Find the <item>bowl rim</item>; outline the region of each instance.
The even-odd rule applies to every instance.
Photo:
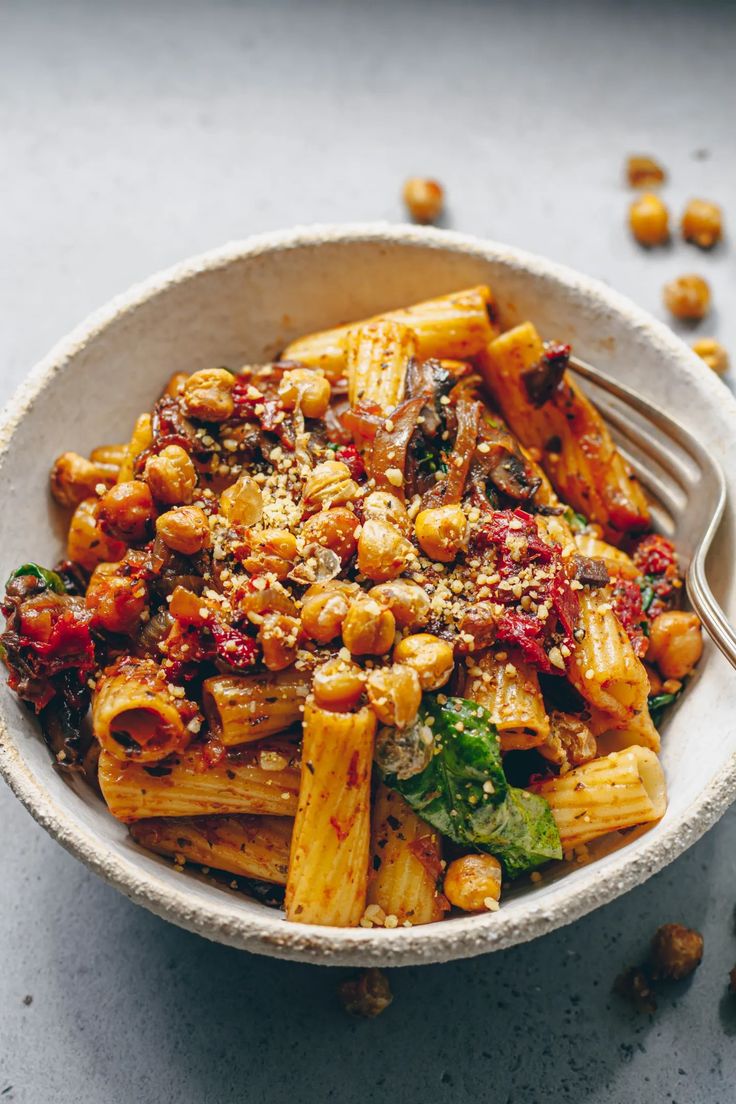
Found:
[[[200,902],[189,893],[184,879],[180,888],[156,870],[143,871],[134,858],[112,853],[82,821],[60,806],[22,758],[5,718],[0,716],[0,774],[33,817],[63,847],[132,900],[165,919],[208,938],[247,950],[281,958],[335,965],[413,965],[470,957],[529,941],[576,920],[646,880],[698,840],[736,798],[736,751],[719,777],[711,781],[672,824],[661,824],[609,857],[606,867],[570,892],[568,878],[547,885],[539,903],[531,894],[523,918],[501,912],[455,918],[446,922],[390,931],[297,925],[284,919],[280,913],[249,915],[234,897],[223,893],[221,899]],[[383,241],[390,245],[417,245],[506,264],[529,275],[550,279],[597,307],[622,316],[646,338],[699,376],[699,387],[736,417],[736,399],[672,330],[602,282],[527,251],[458,232],[383,222],[303,226],[247,237],[185,259],[141,281],[96,310],[55,345],[22,382],[0,414],[0,465],[6,455],[14,430],[45,387],[87,343],[112,323],[171,287],[246,258],[310,246]]]

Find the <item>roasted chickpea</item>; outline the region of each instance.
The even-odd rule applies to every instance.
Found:
[[[154,497],[158,502],[168,505],[178,505],[191,503],[197,483],[197,474],[191,459],[186,451],[178,445],[166,446],[159,454],[148,457],[146,462],[144,475]]]
[[[224,422],[232,416],[234,409],[232,391],[235,381],[235,376],[225,369],[205,369],[194,373],[185,381],[182,392],[183,404],[188,415],[198,420],[206,422]]]
[[[690,673],[701,657],[703,649],[702,631],[700,621],[696,614],[685,611],[666,611],[654,618],[650,624],[649,641],[647,660],[656,664],[661,674],[666,679],[682,679]]]
[[[665,285],[663,293],[665,305],[677,319],[696,321],[702,319],[708,312],[710,308],[710,289],[708,284],[701,276],[694,274],[688,274],[676,278]]]
[[[53,465],[50,477],[50,487],[52,495],[61,506],[74,508],[85,499],[95,495],[101,483],[106,490],[116,483],[118,466],[89,460],[75,452],[66,452],[57,458]]]
[[[309,588],[303,599],[301,614],[302,627],[306,635],[316,642],[325,644],[339,636],[350,606],[351,594],[342,584],[319,584]]]
[[[346,712],[352,710],[359,702],[364,690],[364,676],[360,666],[336,656],[324,664],[315,671],[313,682],[313,691],[317,704],[326,709],[337,712]]]
[[[100,499],[90,498],[82,501],[74,512],[70,523],[67,540],[67,555],[69,559],[91,571],[101,562],[119,561],[126,553],[126,544],[104,533],[100,526],[98,516]]]
[[[718,342],[712,338],[703,338],[693,343],[692,347],[693,351],[705,361],[709,368],[718,374],[723,374],[728,370],[729,364],[729,358],[726,349]]]
[[[119,444],[109,444],[98,446],[91,451],[89,459],[96,464],[107,465],[118,470],[126,457],[127,453],[127,445]]]
[[[349,468],[342,461],[325,461],[314,468],[305,485],[303,493],[302,503],[305,513],[313,513],[321,509],[336,506],[345,506],[360,496],[360,487],[351,477]]]
[[[430,559],[444,563],[451,562],[462,548],[467,528],[467,521],[460,505],[446,505],[421,511],[417,516],[415,522],[415,534],[420,547]]]
[[[704,249],[710,249],[722,238],[722,211],[718,205],[710,201],[699,199],[689,200],[682,217],[681,228],[684,239]]]
[[[260,521],[263,510],[263,500],[262,493],[257,483],[248,475],[244,474],[232,485],[224,490],[220,497],[220,510],[227,519],[236,524],[247,526],[253,525]]]
[[[398,628],[416,629],[425,624],[429,617],[430,599],[419,584],[405,579],[394,579],[380,584],[370,589],[369,594],[393,613]]]
[[[344,563],[355,554],[358,543],[356,534],[359,524],[355,514],[346,507],[335,507],[330,509],[323,510],[313,515],[304,523],[301,534],[306,544],[314,543],[334,551]]]
[[[632,155],[627,160],[626,171],[628,182],[632,187],[652,187],[663,183],[667,177],[665,171],[656,160],[648,156]]]
[[[408,665],[417,672],[423,690],[435,690],[443,686],[449,679],[454,667],[453,648],[449,643],[432,634],[420,633],[405,637],[396,645],[393,655],[394,662]]]
[[[486,910],[496,911],[501,893],[502,871],[500,863],[494,856],[480,853],[466,855],[452,861],[446,869],[443,888],[445,895],[452,905],[469,912],[478,912]]]
[[[406,180],[402,194],[404,202],[413,220],[420,223],[431,223],[436,221],[441,214],[444,203],[444,192],[442,187],[436,180],[425,178],[413,177]]]
[[[189,374],[184,372],[175,372],[169,379],[164,391],[164,395],[175,398],[181,394],[185,385],[189,378]]]
[[[286,410],[292,410],[299,407],[306,418],[319,418],[323,417],[330,403],[331,393],[330,383],[319,369],[297,368],[284,372],[278,393]]]
[[[385,491],[374,491],[365,498],[363,505],[363,512],[365,520],[377,520],[391,523],[398,528],[403,535],[408,536],[411,530],[411,523],[404,505],[397,496]]]
[[[131,480],[114,485],[100,500],[98,514],[101,526],[106,533],[127,543],[133,543],[145,540],[149,535],[155,512],[151,491],[146,482]]]
[[[184,555],[195,555],[210,545],[210,529],[208,519],[203,510],[195,506],[183,506],[167,511],[156,519],[156,533],[169,548]]]
[[[403,728],[413,723],[416,718],[421,701],[422,692],[418,675],[414,669],[406,665],[393,664],[389,667],[377,668],[368,673],[366,684],[369,702],[379,721],[394,727]]]
[[[652,977],[658,979],[680,980],[688,976],[699,966],[703,956],[704,946],[703,936],[697,931],[675,923],[670,923],[659,926],[652,940],[650,952],[650,965]]]
[[[667,208],[663,202],[658,196],[651,193],[644,193],[631,203],[629,211],[629,222],[631,230],[636,240],[642,245],[652,247],[666,243],[669,238],[669,216]]]
[[[274,671],[283,670],[291,665],[296,659],[300,627],[300,622],[298,618],[277,612],[269,612],[264,615],[257,637],[261,645],[263,662],[267,669]]]
[[[361,595],[352,601],[342,627],[343,641],[353,655],[379,655],[387,653],[393,644],[395,632],[395,620],[393,614],[367,595]]]
[[[386,521],[368,520],[363,523],[358,541],[358,569],[365,576],[375,582],[384,582],[397,577],[403,572],[413,550],[410,544],[395,526]]]
[[[98,565],[91,576],[85,598],[85,605],[93,612],[92,624],[111,633],[131,635],[141,627],[141,616],[148,606],[148,588],[145,581],[132,575],[126,574],[127,560],[120,563],[102,563]]]
[[[251,575],[271,573],[281,580],[285,579],[291,570],[297,555],[296,537],[287,530],[277,529],[249,530],[246,535],[247,552],[242,561],[244,567]]]

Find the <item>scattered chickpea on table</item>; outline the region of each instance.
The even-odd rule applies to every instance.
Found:
[[[697,274],[688,274],[676,278],[664,285],[663,296],[665,304],[673,316],[681,320],[692,321],[699,321],[707,315],[710,309],[711,295],[709,286],[706,280]]]
[[[435,222],[441,214],[444,204],[444,191],[442,187],[436,180],[419,177],[412,177],[406,180],[403,189],[403,199],[411,217],[414,221],[425,224]]]

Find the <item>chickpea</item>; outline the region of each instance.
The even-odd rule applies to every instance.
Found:
[[[210,545],[210,529],[208,519],[203,510],[195,506],[182,506],[168,511],[156,519],[156,533],[169,548],[184,555],[195,555]]]
[[[656,664],[662,676],[666,679],[682,679],[689,674],[701,658],[703,647],[702,633],[700,621],[696,614],[685,611],[666,611],[654,618],[650,624],[649,643],[647,654],[647,661]]]
[[[374,598],[393,613],[398,628],[416,629],[427,623],[430,610],[430,599],[419,584],[405,579],[396,579],[376,585],[369,591],[369,595]]]
[[[367,676],[366,685],[369,702],[379,721],[387,725],[400,728],[406,727],[415,721],[421,701],[422,691],[418,676],[415,670],[407,665],[394,664],[388,667],[374,669]]]
[[[729,358],[726,349],[718,342],[712,338],[703,338],[693,343],[692,348],[694,352],[704,360],[708,367],[718,374],[723,374],[728,370],[729,364]]]
[[[157,501],[167,505],[178,505],[191,503],[197,483],[197,475],[193,464],[187,452],[178,445],[166,446],[158,455],[150,456],[146,462],[144,475],[154,497]]]
[[[440,215],[444,204],[444,190],[438,182],[432,179],[413,177],[406,180],[402,194],[404,202],[413,220],[420,223],[434,223]]]
[[[336,656],[324,664],[315,671],[313,682],[313,691],[317,704],[326,709],[337,712],[347,712],[357,707],[364,690],[364,676],[360,666]]]
[[[651,193],[645,193],[633,200],[629,210],[629,222],[631,230],[636,240],[642,245],[649,247],[661,245],[667,242],[669,238],[669,216],[667,208],[663,202],[658,196]]]
[[[114,485],[100,500],[98,514],[101,526],[106,533],[127,543],[141,542],[147,538],[155,516],[154,504],[150,489],[146,483],[134,479]]]
[[[394,525],[403,535],[408,536],[411,530],[411,523],[404,505],[397,496],[385,491],[374,491],[365,498],[363,505],[364,520],[376,520],[388,522]]]
[[[103,484],[107,490],[116,483],[118,466],[93,461],[73,452],[65,452],[55,460],[50,476],[51,492],[55,500],[62,506],[75,508],[85,499],[96,495],[98,484]]]
[[[379,655],[387,653],[393,644],[395,632],[395,620],[393,614],[367,595],[361,595],[352,601],[342,627],[343,641],[353,655]]]
[[[306,544],[314,543],[334,551],[344,563],[354,555],[358,544],[356,533],[359,523],[354,513],[346,507],[335,507],[317,512],[303,524],[302,537]]]
[[[306,418],[320,418],[324,416],[330,403],[331,393],[330,383],[319,369],[295,368],[284,373],[278,393],[285,409],[292,410],[299,407]]]
[[[188,415],[198,420],[206,422],[224,422],[232,416],[234,409],[232,391],[235,381],[235,376],[225,369],[206,369],[194,373],[185,381],[182,392],[183,404]]]
[[[262,648],[263,663],[270,671],[281,671],[292,665],[296,658],[300,627],[300,622],[298,618],[274,611],[265,614],[257,635]]]
[[[281,529],[265,529],[260,531],[249,530],[247,534],[247,552],[241,563],[251,575],[271,573],[281,580],[285,579],[291,570],[297,555],[296,537],[287,530]]]
[[[688,976],[699,966],[703,956],[704,940],[700,932],[675,923],[670,923],[659,926],[652,940],[650,952],[650,966],[653,979],[680,980]]]
[[[301,611],[302,627],[306,635],[316,642],[325,644],[339,636],[350,606],[350,592],[345,590],[340,584],[328,588],[328,584],[319,584],[309,589],[304,596]]]
[[[710,289],[708,284],[701,276],[694,274],[689,274],[676,278],[665,285],[663,290],[664,302],[667,307],[676,318],[686,320],[697,321],[705,317],[710,308]]]
[[[502,870],[499,861],[492,855],[478,853],[466,855],[452,861],[446,869],[443,888],[445,895],[452,905],[469,912],[478,912],[489,909],[494,911],[501,894]]]
[[[169,379],[164,391],[165,396],[176,398],[182,393],[183,389],[189,378],[189,374],[184,372],[175,372]]]
[[[303,493],[302,504],[305,511],[310,514],[324,508],[335,506],[345,506],[360,496],[360,487],[351,477],[349,468],[342,461],[325,461],[314,468],[306,483]]]
[[[628,158],[626,169],[628,183],[633,187],[652,187],[663,183],[667,177],[665,171],[659,163],[651,157],[639,155],[633,155]]]
[[[108,444],[98,446],[91,451],[89,459],[94,463],[103,465],[107,465],[118,470],[125,459],[127,454],[127,445],[119,444]]]
[[[125,554],[127,548],[124,543],[109,536],[101,529],[98,518],[99,508],[99,499],[89,498],[80,503],[73,515],[70,523],[67,540],[67,555],[70,560],[81,565],[91,572],[99,563],[121,560]]]
[[[682,234],[686,241],[691,242],[703,249],[710,249],[722,238],[722,211],[718,205],[710,201],[699,199],[694,199],[688,202],[682,217],[681,224]]]
[[[85,598],[85,605],[93,612],[92,624],[112,633],[130,635],[137,631],[141,626],[141,616],[148,606],[148,589],[145,581],[125,574],[125,562],[121,564],[111,563],[100,563],[95,569],[90,579]]]
[[[220,497],[220,510],[229,521],[239,525],[250,526],[260,522],[263,510],[263,500],[262,493],[257,483],[248,475],[244,474],[232,485],[224,490]]]
[[[447,683],[454,668],[453,648],[449,643],[432,634],[420,633],[405,637],[396,645],[393,655],[394,662],[410,665],[417,673],[423,690],[433,690],[438,689]]]
[[[409,542],[404,538],[396,527],[386,521],[368,520],[363,524],[358,542],[358,569],[364,576],[378,583],[394,579],[403,572],[413,550]]]
[[[446,505],[421,511],[417,516],[415,522],[415,536],[421,548],[430,559],[445,563],[450,562],[455,558],[463,546],[467,527],[466,518],[460,505]]]

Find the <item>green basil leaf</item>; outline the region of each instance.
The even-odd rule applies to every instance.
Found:
[[[58,574],[35,563],[31,562],[23,565],[11,573],[6,583],[6,587],[13,579],[23,576],[33,576],[39,579],[45,583],[47,587],[59,594],[66,594],[66,589],[62,580]]]
[[[440,704],[436,697],[425,696],[416,724],[430,726],[434,736],[433,758],[422,771],[406,779],[386,774],[386,783],[400,793],[419,816],[458,844],[468,844],[492,853],[504,863],[508,875],[513,877],[548,860],[562,857],[559,835],[549,806],[543,798],[509,786],[504,773],[497,731],[487,710],[476,703],[452,696]]]

